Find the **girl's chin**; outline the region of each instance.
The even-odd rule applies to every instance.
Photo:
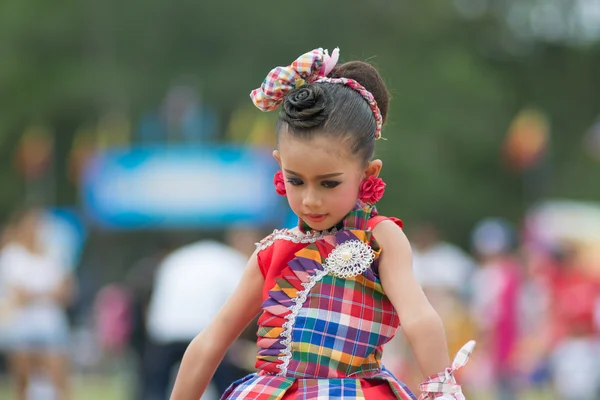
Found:
[[[337,222],[332,220],[329,216],[321,221],[312,221],[308,219],[304,220],[313,230],[318,231],[323,231],[332,229],[333,227],[337,225]]]

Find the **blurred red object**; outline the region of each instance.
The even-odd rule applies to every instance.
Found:
[[[596,312],[596,308],[600,299],[600,282],[589,275],[581,271],[570,271],[570,273],[562,273],[558,275],[554,281],[553,294],[553,310],[555,317],[555,325],[558,331],[558,336],[567,335],[586,336],[595,334],[597,330],[595,318]]]

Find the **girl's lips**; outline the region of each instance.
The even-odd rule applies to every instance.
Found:
[[[327,214],[306,214],[306,218],[311,221],[314,222],[320,222],[324,220],[326,218]]]

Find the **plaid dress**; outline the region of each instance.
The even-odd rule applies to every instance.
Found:
[[[265,400],[288,399],[416,399],[409,389],[381,365],[383,345],[392,339],[399,327],[399,318],[383,290],[378,275],[378,260],[381,250],[370,232],[376,223],[387,218],[377,217],[375,209],[357,206],[337,228],[325,233],[309,233],[301,220],[300,229],[276,231],[261,242],[258,255],[259,265],[265,277],[263,312],[259,318],[257,372],[233,383],[221,399],[248,399]],[[370,245],[374,261],[356,276],[340,277],[327,268],[327,259],[338,245]],[[400,225],[400,220],[392,219]]]

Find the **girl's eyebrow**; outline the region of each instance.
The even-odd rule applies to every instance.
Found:
[[[319,175],[315,178],[320,179],[336,177],[344,174],[342,173],[344,172],[338,172],[334,173],[321,175]],[[283,170],[289,174],[294,175],[299,177],[303,177],[298,173],[287,169]]]

